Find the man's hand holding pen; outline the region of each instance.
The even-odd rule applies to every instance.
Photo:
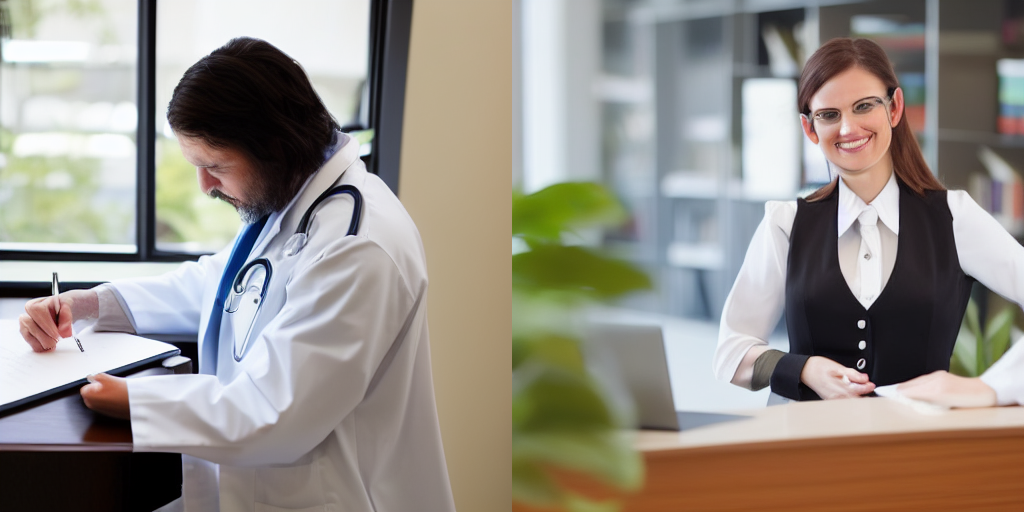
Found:
[[[25,312],[19,316],[19,331],[35,352],[44,352],[54,349],[61,338],[73,337],[72,324],[76,319],[95,317],[98,311],[98,300],[94,291],[87,290],[72,290],[57,295],[32,299],[26,305]]]

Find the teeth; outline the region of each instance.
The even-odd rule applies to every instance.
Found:
[[[868,138],[858,140],[849,142],[839,143],[838,142],[837,147],[845,149],[854,149],[863,146],[868,140]]]

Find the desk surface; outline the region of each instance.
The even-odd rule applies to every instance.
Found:
[[[132,437],[130,421],[110,418],[94,412],[86,407],[79,394],[79,389],[75,388],[33,403],[0,414],[0,451],[45,451],[78,452],[83,451],[132,452]],[[132,374],[130,378],[147,375],[169,374],[170,370],[163,368],[151,368]]]
[[[934,413],[924,413],[906,404],[885,398],[866,398],[862,399],[807,402],[797,402],[737,413],[752,417],[678,432],[654,431],[641,431],[636,433],[635,447],[644,452],[686,449],[747,449],[754,445],[765,443],[804,443],[817,444],[833,442],[845,442],[849,439],[867,436],[894,436],[909,435],[919,438],[929,436],[945,437],[967,435],[975,436],[1003,429],[1018,429],[1024,435],[1024,407],[1007,407],[972,409],[955,409]]]
[[[734,511],[778,511],[792,512],[901,510],[926,512],[945,511],[1024,510],[1024,407],[952,410],[928,415],[902,403],[882,398],[793,403],[745,412],[752,417],[678,432],[652,431],[633,432],[634,444],[642,451],[647,469],[643,488],[628,495],[612,492],[598,482],[574,475],[565,475],[565,484],[583,494],[601,499],[613,496],[624,501],[623,512]]]

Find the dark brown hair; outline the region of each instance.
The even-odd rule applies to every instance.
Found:
[[[167,120],[176,134],[199,139],[213,147],[239,150],[260,175],[259,179],[277,195],[275,209],[283,208],[309,176],[323,164],[324,152],[339,126],[314,90],[301,66],[290,57],[269,43],[258,39],[243,37],[233,39],[201,59],[186,71],[174,90],[167,111]]]
[[[837,75],[853,67],[858,67],[876,76],[885,86],[890,97],[899,85],[895,72],[884,50],[873,41],[866,39],[834,38],[822,45],[810,58],[805,65],[798,83],[798,107],[801,113],[810,117],[810,102],[812,97],[827,82]],[[889,149],[896,177],[917,194],[923,195],[925,190],[945,190],[944,186],[932,174],[925,161],[908,122],[904,117],[898,125],[894,127]],[[837,186],[838,177],[808,196],[807,201],[817,201],[830,195]]]

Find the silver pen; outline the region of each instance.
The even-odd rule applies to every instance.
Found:
[[[52,276],[52,289],[51,289],[53,297],[58,297],[59,292],[59,288],[58,273],[53,271]],[[55,322],[59,327],[60,303],[59,297],[57,301],[55,317]],[[80,341],[77,337],[73,335],[72,337],[75,341],[80,351],[84,353],[84,348]]]

